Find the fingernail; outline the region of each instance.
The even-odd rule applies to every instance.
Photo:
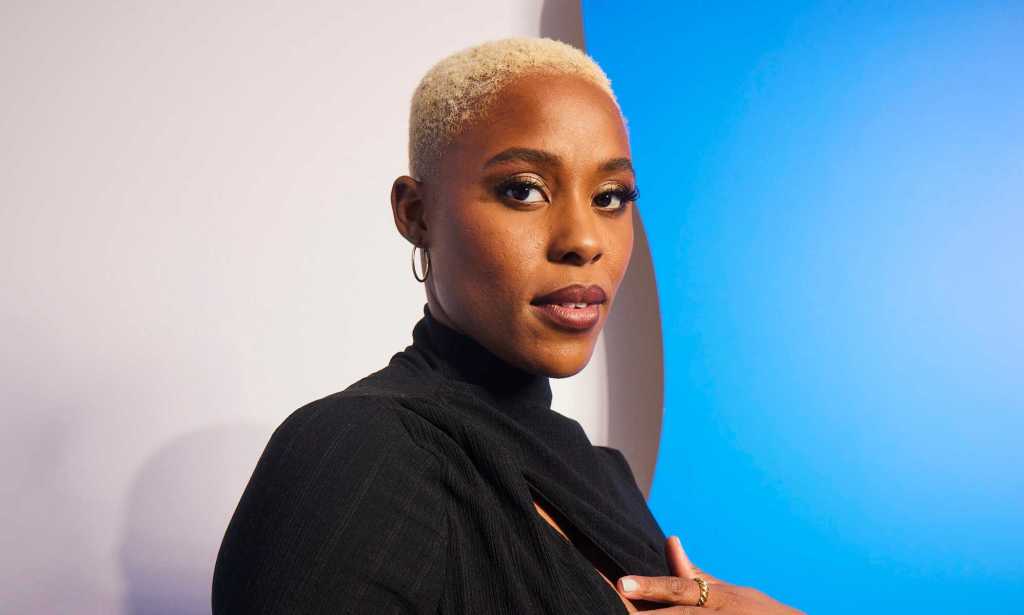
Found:
[[[623,578],[621,581],[622,587],[624,592],[632,592],[638,590],[639,584],[634,579],[630,578]]]

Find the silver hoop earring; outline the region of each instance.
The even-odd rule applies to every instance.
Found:
[[[416,251],[419,246],[413,244],[412,257],[412,268],[414,276],[418,282],[425,282],[429,274],[430,264],[429,249],[421,249],[420,264],[421,269],[424,271],[422,279],[417,273],[416,268],[415,257]]]

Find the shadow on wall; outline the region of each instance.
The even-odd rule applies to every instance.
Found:
[[[129,491],[119,556],[125,584],[124,613],[131,615],[209,615],[211,607],[211,582],[216,555],[231,515],[269,437],[267,429],[252,425],[239,425],[197,431],[177,438],[162,448],[142,465]]]
[[[661,325],[658,298],[650,250],[640,217],[633,208],[635,239],[631,263],[616,296],[614,307],[604,327],[609,404],[608,445],[621,450],[629,462],[639,485],[646,496],[650,493],[657,456],[662,423],[664,383]],[[540,34],[585,50],[581,9],[579,1],[546,0],[541,11]]]

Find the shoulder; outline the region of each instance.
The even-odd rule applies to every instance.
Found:
[[[266,447],[261,461],[311,461],[316,458],[335,455],[382,455],[388,458],[428,457],[436,463],[437,457],[430,453],[429,439],[431,435],[419,425],[418,417],[408,410],[409,400],[401,396],[382,394],[373,391],[345,390],[312,401],[291,412],[274,431]]]
[[[443,484],[443,465],[409,431],[400,401],[385,395],[340,392],[308,403],[293,411],[273,432],[245,489],[226,532],[215,567],[213,594],[214,613],[259,611],[268,613],[309,612],[315,602],[329,611],[391,610],[399,603],[430,604],[436,599],[437,579],[434,572],[423,572],[423,562],[435,563],[440,571],[446,537],[447,499]],[[409,557],[394,552],[394,541],[409,547]],[[343,591],[338,579],[349,579]],[[381,567],[390,557],[391,567]]]
[[[607,477],[609,478],[613,488],[616,492],[622,495],[628,500],[634,501],[638,498],[642,501],[647,500],[625,455],[618,449],[606,446],[594,445],[595,454],[603,461]]]
[[[594,445],[595,451],[600,458],[619,475],[627,475],[629,479],[635,483],[635,478],[631,468],[623,453],[618,449],[602,445]]]
[[[272,433],[246,486],[239,508],[255,512],[258,508],[262,521],[268,518],[262,513],[265,507],[279,510],[307,503],[312,507],[331,507],[351,504],[351,496],[363,491],[387,488],[386,485],[412,484],[438,492],[443,470],[443,461],[431,452],[430,433],[413,425],[417,415],[404,409],[400,400],[391,396],[343,391],[310,402],[291,412]]]

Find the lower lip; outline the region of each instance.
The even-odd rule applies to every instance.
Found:
[[[541,305],[532,305],[532,307],[542,313],[547,320],[559,327],[577,331],[590,329],[596,325],[600,316],[599,308],[600,304],[591,304],[584,308],[566,307],[554,304],[545,304]]]

